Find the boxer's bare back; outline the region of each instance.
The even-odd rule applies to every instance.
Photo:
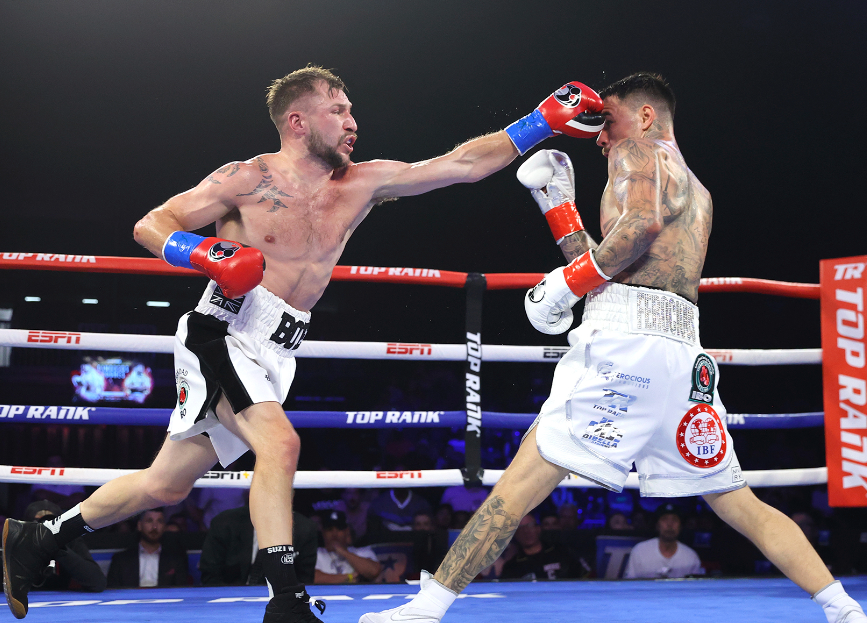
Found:
[[[600,209],[603,240],[595,251],[595,257],[601,268],[617,282],[658,288],[673,292],[693,302],[697,301],[699,283],[712,224],[712,203],[710,194],[689,169],[673,138],[657,120],[641,138],[625,138],[616,142],[615,130],[611,128],[612,142],[604,141],[603,153],[608,159],[608,182],[602,196]],[[584,232],[578,232],[562,243],[561,247],[568,260],[577,257],[594,244]],[[606,98],[606,113],[611,107],[611,98]]]

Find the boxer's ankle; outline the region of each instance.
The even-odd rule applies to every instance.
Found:
[[[858,603],[847,594],[840,581],[834,581],[813,595],[812,600],[822,607],[829,623],[859,623],[867,620],[863,610]]]

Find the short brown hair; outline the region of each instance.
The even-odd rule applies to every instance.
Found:
[[[665,79],[659,74],[640,72],[626,77],[602,89],[599,94],[603,99],[610,96],[616,96],[621,100],[625,100],[629,97],[635,95],[643,100],[663,109],[669,113],[673,121],[675,111],[676,101],[674,93]]]
[[[323,81],[328,85],[329,91],[336,90],[347,90],[342,80],[330,70],[314,65],[310,65],[306,67],[292,72],[281,78],[274,80],[267,90],[267,103],[272,121],[279,127],[278,120],[297,99],[315,92],[319,83]]]

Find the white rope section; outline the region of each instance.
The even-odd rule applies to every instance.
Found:
[[[444,487],[464,484],[460,469],[440,470],[390,471],[367,472],[359,471],[335,471],[297,472],[294,481],[295,488],[304,489],[329,488],[373,488],[410,487]],[[99,486],[115,478],[138,471],[110,469],[31,467],[0,465],[0,482],[15,483],[42,483]],[[797,469],[753,471],[744,471],[743,476],[751,487],[788,486],[825,484],[827,480],[827,467]],[[209,471],[203,478],[196,481],[195,488],[249,488],[254,472]],[[562,482],[560,486],[601,488],[598,484],[570,473]],[[484,486],[494,486],[505,470],[485,470],[483,480]],[[631,489],[639,489],[638,473],[629,473],[625,487]]]
[[[38,348],[50,348],[131,352],[172,353],[174,336],[162,336],[12,329],[0,329],[0,346]],[[379,342],[321,341],[304,341],[296,353],[296,357],[342,359],[456,361],[465,361],[467,357],[466,344],[446,344]],[[759,365],[820,364],[822,360],[821,349],[801,349],[748,350],[742,349],[707,349],[719,364],[755,366]],[[501,345],[482,345],[482,360],[492,362],[557,362],[570,348],[563,347]]]

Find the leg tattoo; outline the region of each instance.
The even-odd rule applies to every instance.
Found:
[[[435,575],[436,580],[445,586],[457,592],[462,591],[475,577],[478,573],[495,562],[512,538],[522,517],[505,511],[505,501],[501,496],[491,495],[476,512],[450,549]]]

